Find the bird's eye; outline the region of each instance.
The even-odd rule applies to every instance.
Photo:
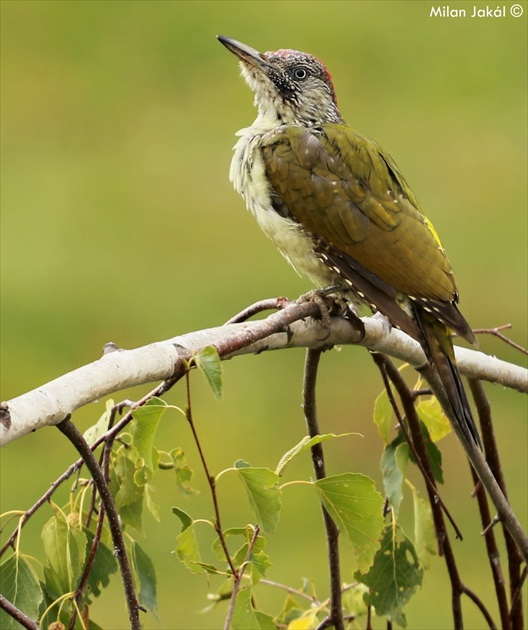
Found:
[[[292,78],[293,78],[297,80],[303,80],[307,78],[308,74],[308,72],[306,68],[302,67],[297,67],[292,70],[291,74]]]

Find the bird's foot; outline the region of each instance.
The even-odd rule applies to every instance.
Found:
[[[349,306],[345,299],[338,295],[331,296],[331,294],[341,291],[342,287],[338,285],[331,286],[312,290],[298,298],[297,302],[300,303],[311,301],[315,303],[319,309],[321,318],[321,325],[327,332],[326,336],[323,341],[330,335],[330,320],[332,316],[346,316]]]

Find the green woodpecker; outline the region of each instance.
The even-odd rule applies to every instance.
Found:
[[[308,54],[289,49],[263,53],[230,38],[219,36],[219,41],[240,60],[242,75],[254,93],[258,116],[251,126],[239,131],[230,172],[230,179],[263,230],[297,271],[319,286],[339,285],[344,296],[355,303],[362,302],[384,315],[392,324],[419,342],[429,362],[437,368],[455,418],[469,441],[481,444],[455,360],[451,336],[452,329],[472,344],[476,342],[473,332],[457,308],[458,294],[451,267],[434,227],[422,212],[415,196],[392,158],[373,141],[360,135],[344,121],[339,111],[331,77],[323,62]]]

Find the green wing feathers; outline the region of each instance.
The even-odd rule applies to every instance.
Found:
[[[382,312],[389,320],[419,342],[431,363],[437,368],[455,418],[470,441],[481,444],[455,360],[450,328],[473,344],[476,338],[457,308],[458,295],[450,263],[433,226],[420,210],[418,202],[393,160],[374,142],[361,136],[346,124],[324,124],[317,128],[288,125],[263,134],[261,152],[273,199],[280,201],[281,214],[295,220],[313,239],[315,253],[369,303]]]
[[[450,264],[430,223],[419,210],[418,203],[391,158],[373,142],[360,136],[346,125],[323,125],[320,133],[301,127],[289,127],[285,130],[274,131],[265,136],[262,151],[266,172],[273,190],[283,201],[294,218],[313,234],[334,244],[403,294],[417,298],[451,302],[456,300],[457,292]]]

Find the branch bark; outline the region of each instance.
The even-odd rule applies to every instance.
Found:
[[[121,350],[113,344],[107,344],[105,353],[102,358],[54,380],[39,388],[0,405],[0,447],[38,428],[58,424],[78,408],[120,390],[149,382],[164,380],[167,387],[184,375],[189,357],[206,346],[215,345],[222,359],[228,359],[238,355],[292,347],[325,348],[331,345],[359,344],[409,363],[423,374],[446,410],[445,397],[435,372],[428,366],[419,344],[400,331],[390,328],[376,316],[359,319],[340,317],[330,318],[330,324],[324,327],[315,318],[320,316],[319,307],[313,302],[289,302],[284,298],[278,298],[275,302],[278,311],[261,320],[226,325],[191,333],[129,351]],[[528,370],[472,350],[456,347],[456,356],[460,371],[470,378],[492,381],[522,392],[528,392]],[[528,539],[499,486],[480,450],[467,443],[456,422],[453,428],[493,502],[503,523],[514,539],[524,559],[528,561]]]
[[[129,387],[182,377],[185,362],[194,353],[209,345],[216,346],[222,359],[229,359],[239,355],[297,347],[318,349],[334,345],[358,344],[405,361],[418,369],[426,363],[420,345],[399,330],[389,328],[376,317],[361,318],[365,330],[342,317],[332,317],[329,329],[324,329],[317,319],[320,310],[314,302],[294,303],[280,298],[274,301],[279,311],[261,320],[231,324],[189,333],[131,350],[118,349],[114,344],[107,344],[105,354],[99,359],[0,405],[0,447],[37,429],[57,424],[81,407]],[[521,392],[528,392],[528,370],[477,351],[456,347],[456,357],[461,373],[471,378],[491,381]]]

